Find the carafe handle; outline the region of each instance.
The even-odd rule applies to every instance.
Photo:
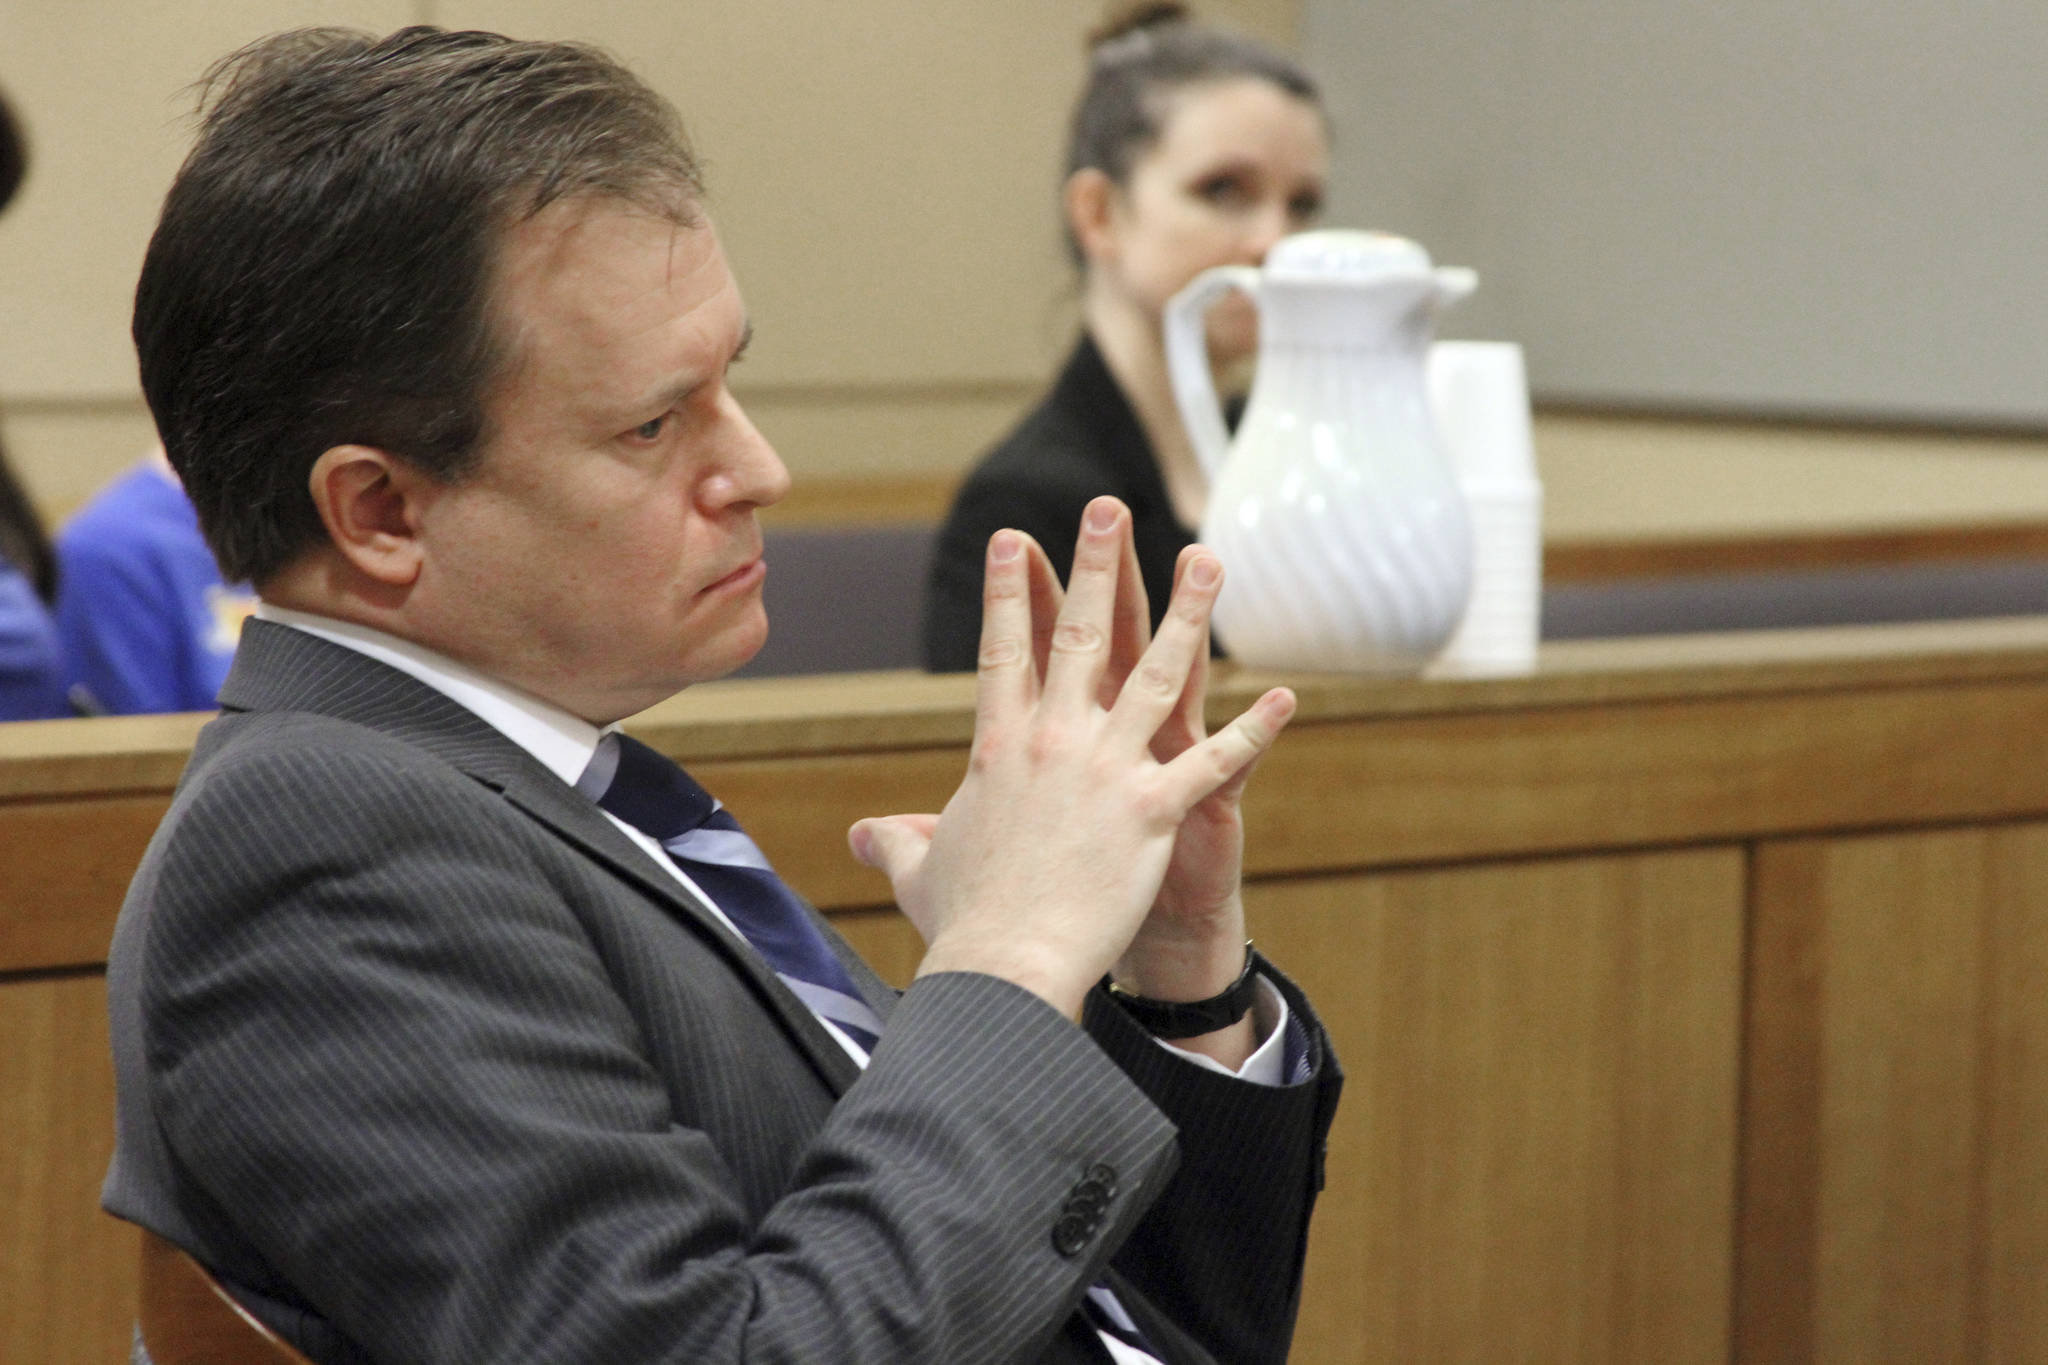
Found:
[[[1207,310],[1225,293],[1234,288],[1243,291],[1257,304],[1260,270],[1246,266],[1218,266],[1202,272],[1170,300],[1165,311],[1164,326],[1168,366],[1176,402],[1191,444],[1208,481],[1213,487],[1226,458],[1229,444],[1208,361],[1204,321]]]

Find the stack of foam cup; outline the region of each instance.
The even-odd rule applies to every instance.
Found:
[[[1439,434],[1469,508],[1474,536],[1474,572],[1471,596],[1461,625],[1428,669],[1434,675],[1528,673],[1534,668],[1539,637],[1542,565],[1542,492],[1536,469],[1525,367],[1520,345],[1504,342],[1443,341],[1432,346],[1428,361],[1428,386]]]

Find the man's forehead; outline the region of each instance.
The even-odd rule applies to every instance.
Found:
[[[612,351],[645,332],[699,333],[701,345],[715,350],[735,344],[729,336],[744,323],[737,292],[715,232],[707,219],[682,224],[621,200],[556,204],[513,228],[503,246],[496,289],[499,316],[517,340],[551,349],[566,345],[578,351]]]
[[[510,229],[503,244],[496,287],[496,312],[510,350],[500,398],[524,409],[540,402],[592,429],[639,421],[723,369],[742,342],[748,321],[712,225],[702,215],[685,224],[626,200],[587,198],[554,203]]]
[[[560,285],[578,293],[594,288],[640,290],[723,262],[715,227],[700,213],[684,216],[659,213],[635,200],[584,195],[558,200],[512,225],[499,246],[500,285],[544,291]]]

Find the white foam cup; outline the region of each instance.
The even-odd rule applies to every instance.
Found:
[[[1449,460],[1461,481],[1480,482],[1534,480],[1537,476],[1531,428],[1530,404],[1522,348],[1513,342],[1443,341],[1432,344],[1427,360],[1427,380],[1434,417]]]
[[[1473,585],[1465,616],[1429,671],[1438,674],[1514,673],[1534,668],[1540,629],[1542,558],[1542,488],[1537,476],[1523,355],[1516,343],[1447,341],[1432,345],[1428,362],[1428,383],[1434,420],[1471,515],[1474,545]]]

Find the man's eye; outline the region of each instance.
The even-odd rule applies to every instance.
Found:
[[[642,424],[634,430],[634,437],[639,440],[651,442],[659,437],[668,420],[667,414],[656,418]]]
[[[1313,220],[1320,216],[1324,206],[1322,196],[1318,194],[1300,194],[1290,201],[1289,208],[1290,215],[1296,222],[1305,222]]]

